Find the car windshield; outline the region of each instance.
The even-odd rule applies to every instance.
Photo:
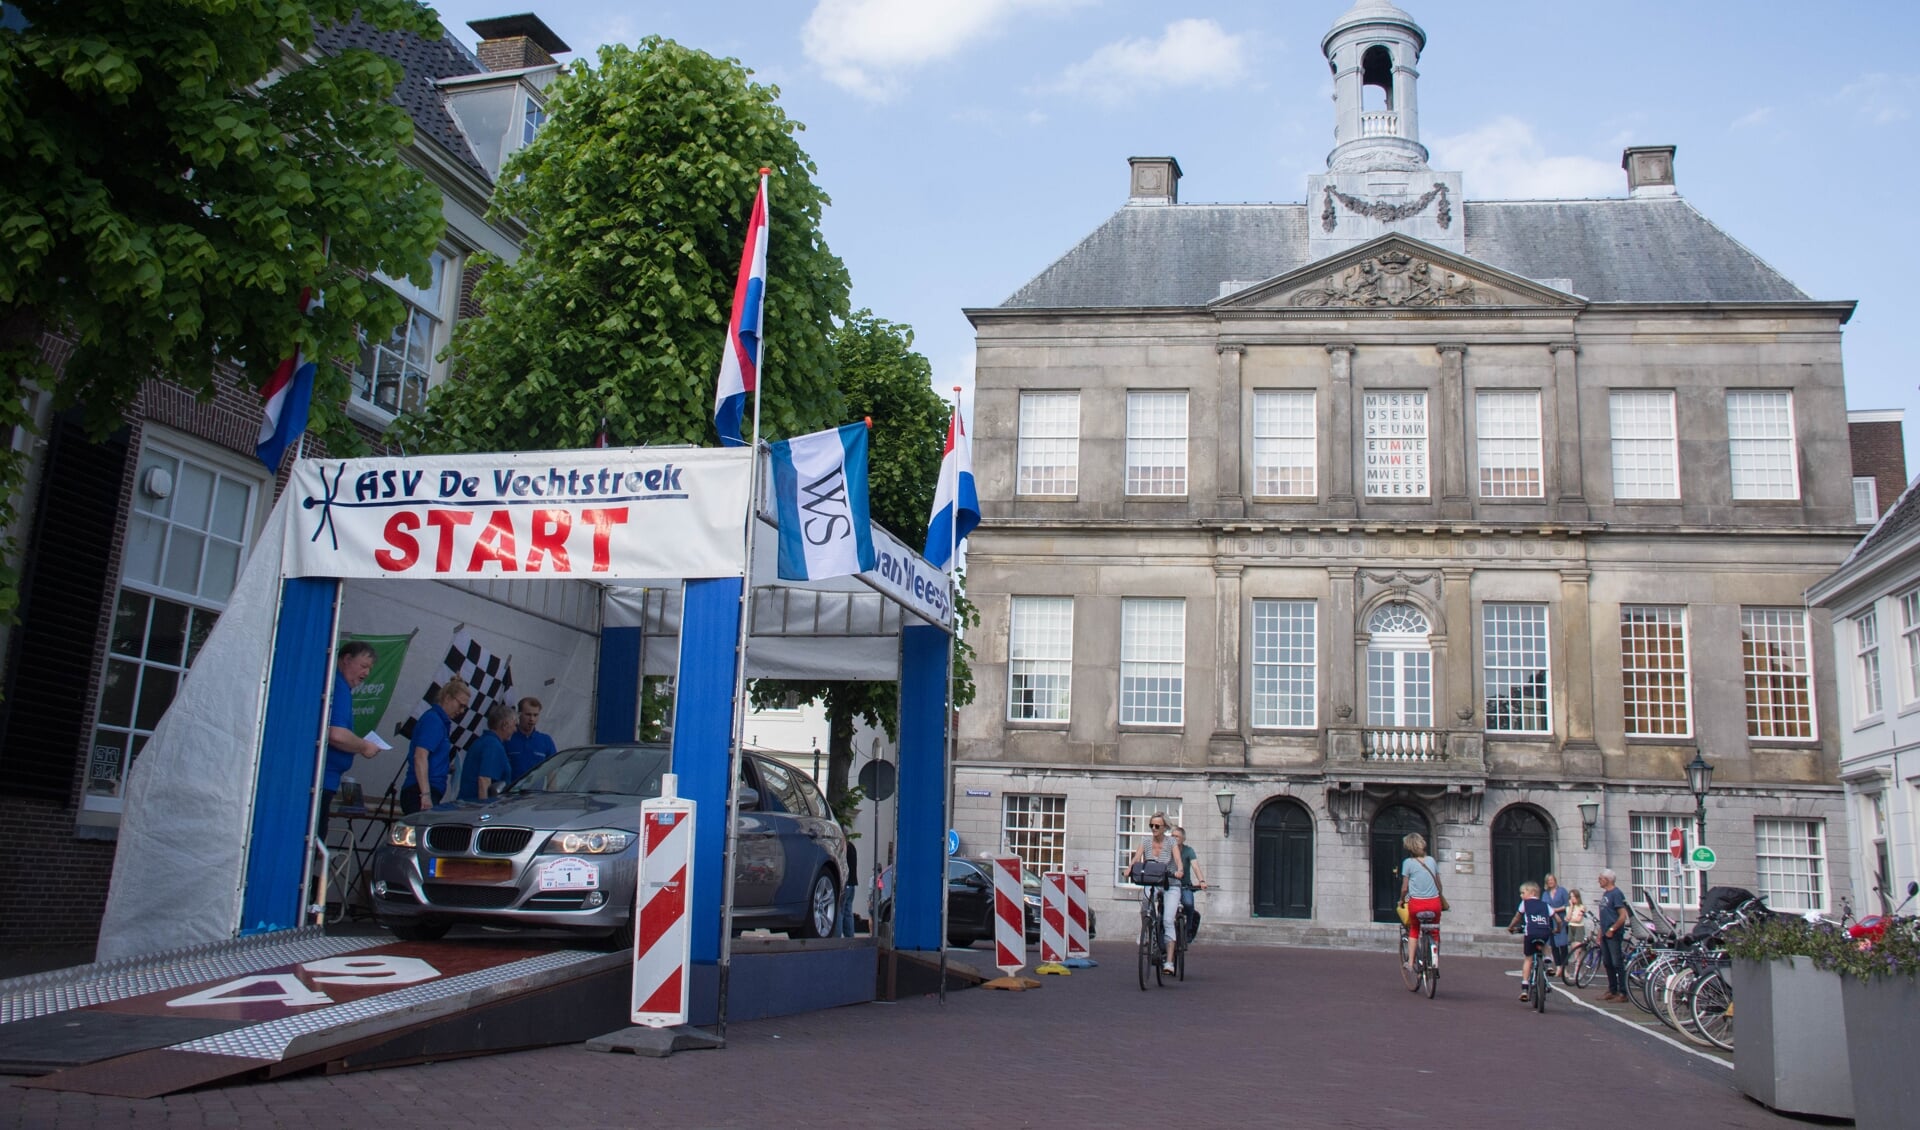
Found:
[[[594,793],[646,797],[658,796],[661,791],[662,777],[669,767],[669,749],[657,746],[602,746],[568,749],[549,757],[508,787],[503,795],[520,796],[538,793]]]

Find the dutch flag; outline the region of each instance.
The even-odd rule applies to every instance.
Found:
[[[281,363],[262,390],[264,405],[263,418],[255,452],[271,473],[277,474],[286,451],[306,431],[317,368],[315,362],[305,357],[302,349],[296,347],[295,352]],[[322,303],[307,289],[302,292],[299,305],[303,314],[310,313]]]
[[[763,325],[768,243],[767,180],[770,170],[762,167],[759,188],[751,210],[716,387],[714,420],[723,446],[745,446],[742,428],[748,394],[756,392]]]
[[[971,463],[970,441],[965,432],[956,389],[956,401],[948,433],[923,555],[928,562],[937,568],[947,569],[958,545],[980,522],[980,511]]]
[[[784,580],[812,580],[863,573],[875,567],[876,558],[871,531],[868,484],[869,452],[868,424],[855,422],[836,429],[774,442],[769,446],[779,527],[778,576]]]

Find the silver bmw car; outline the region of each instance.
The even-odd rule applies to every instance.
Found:
[[[491,802],[449,804],[396,821],[374,859],[373,901],[377,919],[404,940],[435,940],[457,923],[572,930],[606,936],[617,946],[630,939],[639,857],[640,800],[659,795],[671,754],[665,745],[608,745],[566,749],[543,761]],[[767,927],[810,938],[834,934],[846,868],[845,835],[811,778],[771,758],[751,753],[744,757],[737,796],[738,848],[735,863],[735,930]]]

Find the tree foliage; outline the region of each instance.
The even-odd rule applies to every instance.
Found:
[[[315,358],[353,355],[359,329],[383,336],[405,316],[400,300],[366,272],[422,278],[443,226],[439,198],[398,155],[412,139],[412,122],[390,98],[402,74],[397,64],[362,49],[309,59],[317,26],[359,18],[378,28],[439,36],[433,12],[411,0],[20,0],[0,36],[0,358],[10,385],[0,397],[0,425],[30,427],[34,390],[49,390],[55,411],[79,407],[96,436],[118,427],[144,380],[161,376],[206,396],[215,389],[215,360],[233,361],[257,385],[298,345]],[[335,451],[359,446],[340,409],[349,392],[344,375],[322,364],[313,425]],[[13,452],[0,458],[0,528],[11,528],[25,460]],[[72,339],[75,351],[58,372],[42,359],[39,336],[48,330]],[[302,318],[296,298],[308,287],[324,291],[325,306]],[[0,578],[0,609],[11,608],[15,585]]]
[[[840,385],[851,418],[872,418],[869,484],[871,517],[914,547],[925,530],[937,484],[949,407],[934,391],[928,359],[912,350],[912,328],[882,319],[863,309],[835,329],[830,339],[840,364]],[[897,738],[898,683],[886,682],[758,680],[753,687],[754,703],[762,707],[779,705],[789,698],[825,703],[829,726],[828,798],[836,804],[847,791],[856,725],[860,722],[883,729],[891,739]],[[972,683],[964,649],[956,657],[955,706],[972,700]]]
[[[745,67],[654,36],[633,47],[603,46],[595,69],[578,63],[548,89],[550,119],[536,140],[509,163],[494,202],[495,211],[524,218],[531,229],[516,263],[492,263],[476,293],[483,312],[455,329],[451,365],[461,376],[434,391],[424,417],[411,422],[410,444],[429,450],[529,450],[587,446],[605,416],[614,443],[716,443],[711,420],[714,384],[759,168],[770,167],[768,278],[762,358],[762,435],[774,439],[844,423],[828,329],[847,312],[848,275],[818,232],[825,195],[814,183],[815,165],[795,140],[802,127],[779,108],[777,89],[752,82]]]

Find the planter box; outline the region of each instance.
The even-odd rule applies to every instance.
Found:
[[[1855,1110],[1840,976],[1815,969],[1807,957],[1759,962],[1734,960],[1731,973],[1737,1020],[1734,1060],[1736,1085],[1744,1093],[1771,1108],[1785,1112],[1836,1118],[1853,1118]]]
[[[1914,1048],[1920,1045],[1920,982],[1909,976],[1864,982],[1849,977],[1842,983],[1847,1050],[1851,1071],[1855,1119],[1860,1130],[1879,1130],[1911,1126],[1920,1102],[1920,1082],[1914,1069]]]

